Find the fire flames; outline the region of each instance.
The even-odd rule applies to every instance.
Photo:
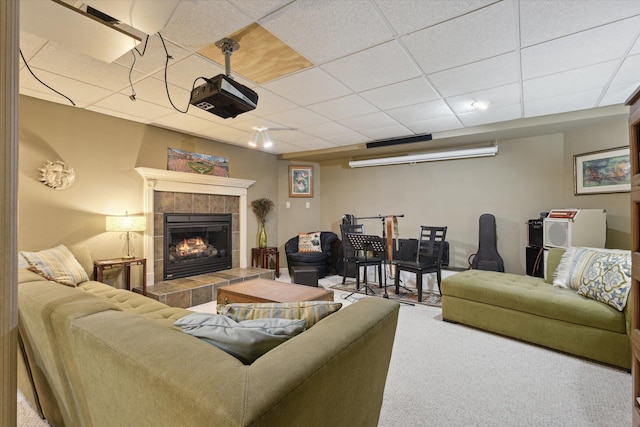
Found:
[[[196,254],[200,254],[206,251],[207,245],[199,236],[194,238],[185,238],[182,243],[176,245],[176,251],[178,256],[182,257]]]

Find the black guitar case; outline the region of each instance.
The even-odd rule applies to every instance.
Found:
[[[491,271],[504,272],[504,264],[502,259],[497,250],[497,232],[495,218],[492,214],[481,214],[479,221],[479,247],[477,253],[473,254],[469,257],[469,263],[472,269]]]

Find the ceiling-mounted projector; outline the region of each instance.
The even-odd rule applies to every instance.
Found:
[[[233,52],[239,49],[239,43],[232,39],[225,38],[216,42],[216,46],[220,48],[225,57],[225,67],[226,75],[221,74],[206,80],[206,83],[192,90],[190,104],[223,118],[233,118],[242,113],[253,110],[257,107],[258,97],[258,93],[239,83],[234,81],[231,75],[230,58]]]
[[[258,98],[258,94],[254,91],[224,75],[220,74],[207,80],[207,83],[197,87],[192,90],[190,104],[223,118],[233,118],[242,113],[253,110],[257,107]]]

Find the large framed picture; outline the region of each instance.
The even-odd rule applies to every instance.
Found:
[[[289,165],[289,197],[313,197],[313,166],[295,166]]]
[[[229,159],[224,157],[201,154],[168,147],[167,165],[167,169],[171,171],[175,171],[193,173],[223,177],[229,177]]]
[[[605,193],[630,192],[630,151],[628,146],[580,154],[574,156],[574,195],[600,194]]]

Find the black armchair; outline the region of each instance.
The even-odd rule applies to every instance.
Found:
[[[296,236],[288,240],[285,245],[285,251],[288,267],[291,275],[290,267],[295,266],[312,266],[318,268],[318,278],[322,278],[331,273],[333,266],[332,250],[339,239],[335,233],[328,231],[322,231],[320,234],[320,252],[299,252],[298,240],[300,237]]]

